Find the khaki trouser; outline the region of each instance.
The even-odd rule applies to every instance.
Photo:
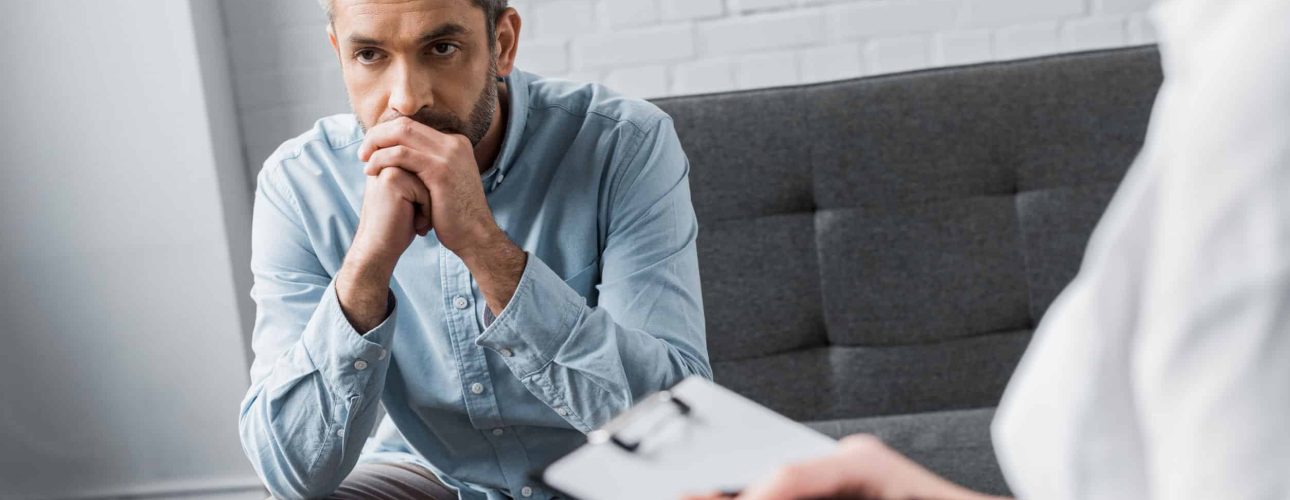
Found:
[[[428,469],[409,463],[378,463],[359,463],[328,499],[337,500],[454,500],[458,497],[453,491],[445,486]]]

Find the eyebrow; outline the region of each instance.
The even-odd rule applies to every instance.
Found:
[[[418,45],[423,45],[438,39],[449,36],[466,34],[470,33],[470,29],[458,23],[445,23],[432,30],[425,33],[418,38]],[[375,37],[358,34],[351,34],[348,38],[350,45],[371,46],[382,46],[385,42]]]

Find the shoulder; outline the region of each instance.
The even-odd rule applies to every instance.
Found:
[[[291,190],[293,185],[304,179],[330,177],[334,176],[336,167],[343,162],[342,151],[350,149],[362,140],[362,131],[354,115],[346,113],[328,116],[317,120],[310,129],[282,143],[264,162],[257,178],[257,183],[261,188],[268,187],[279,190]]]
[[[542,77],[527,74],[530,115],[540,115],[551,113],[567,114],[590,125],[643,138],[655,134],[664,122],[670,123],[670,117],[654,104],[642,99],[627,96],[598,83],[580,82]]]

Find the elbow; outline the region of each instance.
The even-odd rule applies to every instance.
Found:
[[[339,486],[340,480],[315,468],[297,466],[286,462],[270,453],[262,453],[251,457],[251,461],[263,485],[274,499],[285,500],[316,498],[326,498]]]
[[[683,378],[697,375],[709,380],[713,380],[711,365],[705,352],[689,353],[691,352],[679,352],[680,361],[679,365],[681,368]]]
[[[299,453],[300,450],[311,449],[318,450],[317,446],[300,446],[282,441],[259,417],[257,411],[244,412],[239,419],[239,433],[243,450],[264,486],[273,498],[283,500],[327,497],[339,486],[340,478],[329,472],[335,468],[322,466],[318,461],[325,458],[323,454]]]
[[[701,359],[693,362],[690,368],[690,375],[697,375],[709,380],[713,380],[713,375],[711,367],[709,363],[706,359]]]

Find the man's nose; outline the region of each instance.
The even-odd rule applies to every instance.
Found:
[[[389,106],[392,110],[403,116],[412,115],[423,108],[433,108],[433,102],[431,82],[427,75],[406,64],[400,64],[394,72],[390,93]]]

